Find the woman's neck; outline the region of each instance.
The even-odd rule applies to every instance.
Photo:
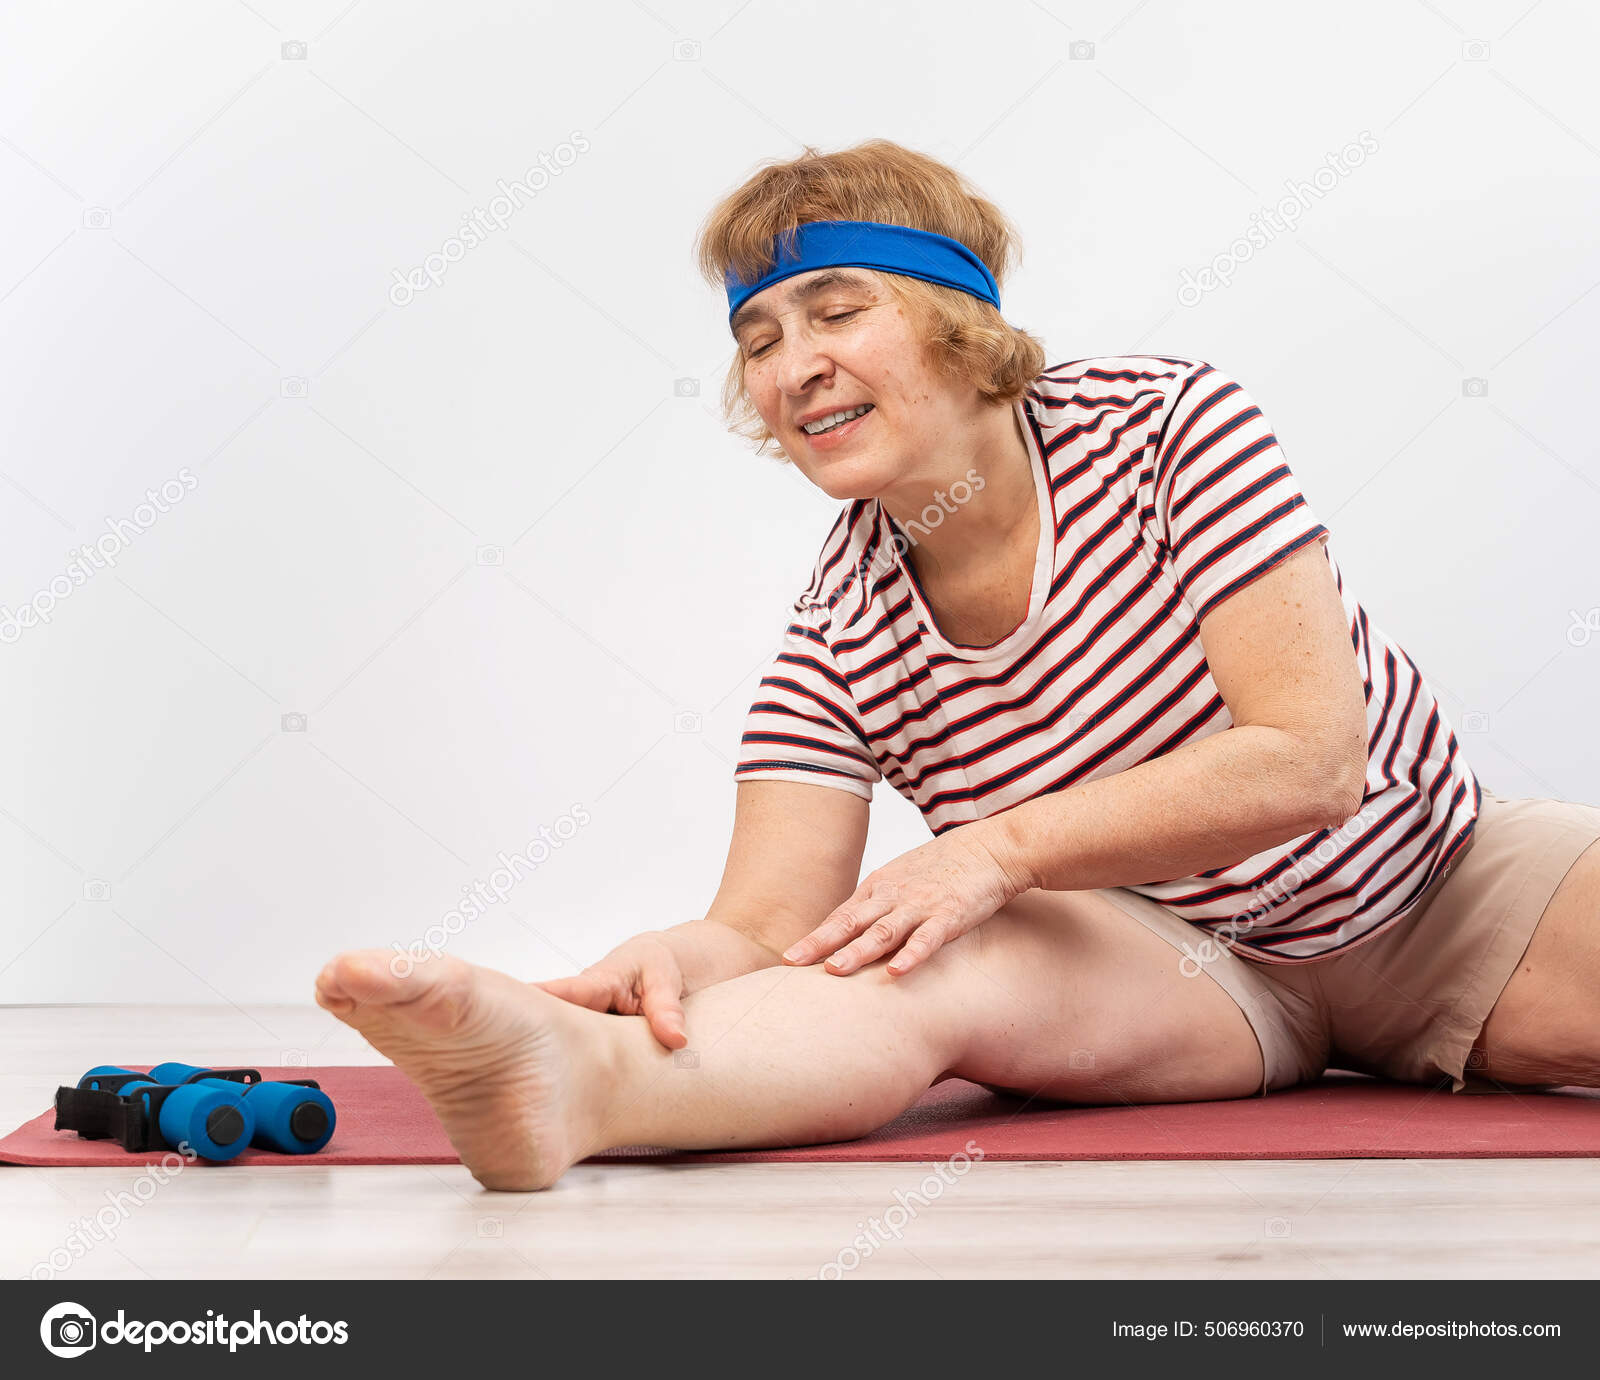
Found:
[[[908,552],[920,577],[953,582],[992,563],[1016,541],[1036,546],[1038,538],[1037,492],[1030,453],[1014,406],[995,407],[974,440],[958,448],[959,456],[937,464],[932,477],[925,471],[879,501],[913,543]],[[928,522],[930,505],[944,511],[938,523]]]

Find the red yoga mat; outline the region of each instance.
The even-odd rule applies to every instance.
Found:
[[[1102,1160],[1600,1157],[1600,1090],[1571,1088],[1545,1093],[1499,1091],[1472,1096],[1335,1072],[1314,1083],[1257,1099],[1085,1108],[1003,1097],[956,1078],[938,1084],[896,1120],[863,1139],[829,1145],[692,1153],[649,1147],[622,1148],[594,1158],[598,1162],[648,1159],[682,1163],[902,1161],[942,1161],[962,1151],[991,1160]],[[323,1151],[305,1157],[250,1150],[227,1165],[204,1165],[221,1171],[249,1165],[450,1164],[459,1160],[419,1090],[393,1065],[311,1068],[296,1075],[316,1079],[337,1105],[336,1135]],[[41,1166],[126,1166],[160,1162],[161,1154],[130,1155],[115,1144],[55,1131],[50,1110],[0,1140],[0,1162]]]

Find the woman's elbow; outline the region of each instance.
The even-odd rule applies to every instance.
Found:
[[[1358,751],[1343,750],[1329,753],[1318,761],[1307,786],[1306,798],[1313,807],[1313,828],[1339,829],[1359,812],[1365,800],[1368,757],[1364,734]]]

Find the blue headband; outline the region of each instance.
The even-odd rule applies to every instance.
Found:
[[[782,234],[774,240],[774,265],[761,277],[753,281],[740,280],[730,271],[726,276],[730,320],[747,299],[775,283],[795,275],[821,268],[844,266],[865,267],[908,276],[963,291],[1000,307],[999,288],[989,268],[965,245],[947,236],[899,225],[854,221],[817,221],[799,225],[792,236],[792,247],[785,253]]]

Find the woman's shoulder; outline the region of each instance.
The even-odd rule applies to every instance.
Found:
[[[807,626],[824,635],[834,628],[854,621],[871,602],[882,579],[893,574],[893,561],[885,542],[880,509],[872,500],[854,499],[842,505],[818,551],[808,583],[793,604],[793,614],[804,619]]]
[[[1237,392],[1236,380],[1203,359],[1144,354],[1099,356],[1059,363],[1043,371],[1029,387],[1025,403],[1049,470],[1068,462],[1105,471],[1117,471],[1125,459],[1126,447],[1151,434],[1164,434],[1174,417],[1199,405],[1219,390]]]
[[[1204,360],[1158,355],[1111,355],[1078,359],[1050,366],[1038,375],[1028,389],[1028,404],[1041,424],[1057,424],[1070,409],[1102,409],[1108,405],[1129,405],[1141,397],[1176,396],[1191,381],[1215,368]]]

